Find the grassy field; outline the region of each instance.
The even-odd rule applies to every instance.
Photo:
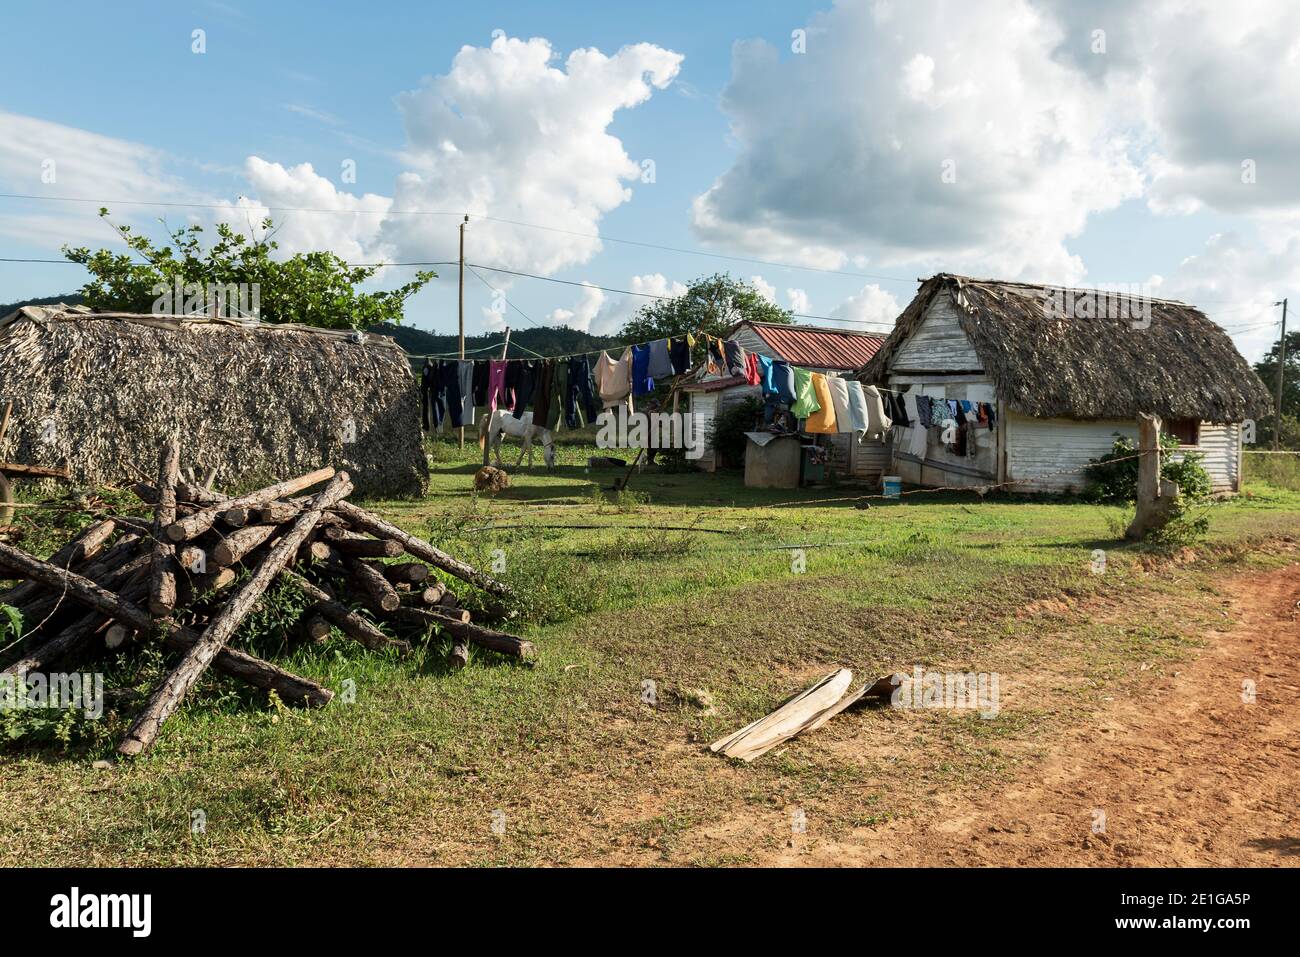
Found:
[[[1173,667],[1220,625],[1225,577],[1282,562],[1277,543],[1300,539],[1300,491],[1279,465],[1238,499],[1208,506],[1209,536],[1193,548],[1162,555],[1116,541],[1127,517],[1124,509],[1062,501],[923,494],[888,503],[849,486],[781,492],[745,489],[739,476],[643,472],[623,494],[606,490],[620,472],[586,470],[591,448],[576,442],[561,446],[559,468],[517,471],[510,490],[491,498],[470,493],[477,450],[433,445],[430,493],[421,500],[371,503],[392,520],[516,584],[529,598],[516,630],[536,641],[542,658],[530,668],[479,653],[464,671],[448,672],[439,642],[404,660],[366,653],[339,638],[308,648],[288,645],[276,625],[294,607],[295,595],[275,594],[241,640],[301,673],[356,696],[309,714],[274,706],[212,676],[171,721],[146,759],[97,770],[164,663],[156,659],[105,663],[115,695],[105,720],[44,728],[7,721],[0,800],[0,857],[6,864],[747,863],[786,840],[788,808],[799,807],[829,835],[907,815],[936,793],[978,789],[1029,768],[1051,738],[1115,687]],[[873,709],[851,713],[747,766],[734,766],[706,752],[705,743],[754,719],[831,666],[848,666],[862,679],[918,665],[1004,675],[999,717]],[[774,822],[761,842],[739,847],[709,837],[745,816]]]

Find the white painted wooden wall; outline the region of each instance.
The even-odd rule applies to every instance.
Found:
[[[1111,451],[1117,433],[1137,441],[1137,422],[1124,420],[1081,421],[1077,420],[1032,418],[1013,413],[1007,419],[1008,478],[1013,479],[1031,479],[1025,490],[1060,492],[1081,490],[1088,480],[1081,470],[1092,460]],[[1203,453],[1202,463],[1210,477],[1214,492],[1230,492],[1239,490],[1238,424],[1201,424],[1199,445],[1183,450]],[[1049,475],[1066,469],[1077,470],[1067,475]]]

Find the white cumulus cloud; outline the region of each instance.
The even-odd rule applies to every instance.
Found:
[[[832,309],[829,314],[831,318],[853,322],[857,325],[858,331],[888,331],[901,311],[901,306],[892,294],[882,289],[875,282],[864,286],[860,291]]]
[[[1083,230],[1091,213],[1111,208],[1141,192],[1140,167],[1128,156],[1125,126],[1104,91],[1054,53],[1063,31],[1051,15],[1023,0],[975,4],[922,0],[893,10],[888,4],[844,1],[812,19],[806,55],[784,55],[764,41],[744,41],[734,47],[732,77],[721,100],[740,150],[734,162],[693,204],[694,229],[708,243],[835,269],[863,254],[877,262],[915,262],[1002,275],[1079,279],[1085,268],[1064,242]]]
[[[409,138],[404,157],[408,168],[395,183],[393,212],[424,210],[471,214],[466,257],[508,268],[547,273],[587,262],[602,248],[597,233],[602,216],[629,200],[641,168],[608,129],[618,111],[636,107],[672,82],[681,65],[681,55],[646,42],[627,46],[610,56],[591,48],[575,50],[560,65],[548,40],[498,37],[489,48],[462,47],[448,72],[397,98]],[[382,242],[405,258],[453,259],[455,240],[452,217],[393,215],[384,222]],[[551,232],[478,218],[483,216],[546,224]]]

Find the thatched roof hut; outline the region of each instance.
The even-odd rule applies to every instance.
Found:
[[[865,381],[946,400],[987,401],[997,405],[1000,425],[979,436],[979,451],[958,461],[945,449],[908,435],[895,442],[895,466],[904,479],[922,484],[978,484],[1042,477],[1041,487],[1056,489],[1079,487],[1081,473],[1057,475],[1109,450],[1116,433],[1129,434],[1139,413],[1158,414],[1186,448],[1202,452],[1216,489],[1238,488],[1243,422],[1268,414],[1272,404],[1268,392],[1222,328],[1187,303],[1098,290],[1075,289],[938,274],[923,282],[883,346],[858,372]]]
[[[862,378],[883,382],[881,375],[928,314],[937,295],[953,302],[957,323],[978,358],[980,370],[988,374],[1011,409],[1029,416],[1084,419],[1133,418],[1142,411],[1171,419],[1198,417],[1207,421],[1230,422],[1266,415],[1272,404],[1268,392],[1222,328],[1187,303],[1090,290],[1079,290],[940,274],[925,280],[883,346],[861,369]],[[1055,305],[1070,302],[1089,305],[1060,315]]]
[[[419,494],[428,478],[421,440],[418,389],[403,352],[388,338],[346,331],[197,317],[91,313],[81,308],[27,306],[0,320],[0,401],[13,400],[14,420],[0,450],[0,459],[68,468],[75,482],[90,485],[121,484],[153,475],[159,443],[176,428],[182,433],[183,462],[201,475],[216,468],[218,487],[232,489],[292,476],[326,464],[349,470],[361,495],[388,496]]]

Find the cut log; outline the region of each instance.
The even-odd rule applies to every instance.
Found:
[[[156,627],[148,612],[77,573],[57,568],[7,544],[0,543],[0,566],[10,568],[60,591],[103,615],[131,625],[142,631],[150,632]],[[213,666],[222,672],[277,694],[286,703],[321,707],[332,699],[333,692],[311,680],[294,675],[254,656],[224,647],[213,661]],[[200,635],[174,622],[166,621],[161,624],[167,646],[185,652],[197,644]]]
[[[349,494],[353,487],[345,471],[332,477],[329,484],[278,541],[243,587],[226,603],[172,672],[155,691],[119,746],[118,752],[136,756],[151,747],[163,723],[180,703],[275,578],[291,560],[316,524],[323,510]],[[282,491],[266,499],[280,497]],[[250,501],[241,504],[261,504]]]
[[[29,478],[54,478],[67,480],[71,477],[67,469],[37,466],[8,462],[0,462],[3,471],[11,476]]]
[[[382,571],[386,578],[395,585],[400,583],[413,584],[419,584],[427,580],[430,574],[427,565],[420,562],[407,562],[396,564],[388,564],[383,566]]]
[[[113,623],[105,632],[104,642],[106,647],[111,650],[117,649],[131,640],[133,636],[137,634],[136,630],[120,623]]]
[[[274,525],[255,525],[239,529],[227,535],[212,548],[211,555],[212,563],[219,567],[228,567],[237,563],[272,536],[281,527]]]
[[[463,639],[490,650],[526,661],[535,660],[537,653],[535,645],[531,642],[513,635],[489,629],[479,625],[438,616],[438,627],[455,639]]]
[[[324,562],[339,561],[338,557],[329,543],[321,541],[314,541],[306,544],[302,550],[300,557],[304,560],[314,562]]]
[[[158,499],[155,509],[151,550],[151,581],[148,608],[155,618],[164,618],[171,615],[176,605],[176,573],[175,548],[165,537],[162,530],[176,520],[176,484],[178,480],[180,449],[178,436],[173,436],[164,446],[160,454],[158,470]]]
[[[427,607],[438,606],[446,588],[439,581],[434,584],[425,588],[417,587],[409,591],[403,591],[400,596],[404,607]],[[397,585],[397,588],[410,588],[410,586]]]
[[[192,593],[197,598],[201,598],[209,594],[223,590],[235,582],[237,575],[233,568],[220,568],[213,572],[194,578],[192,582]]]
[[[447,661],[449,667],[456,670],[463,668],[468,664],[469,656],[469,647],[468,640],[463,638],[453,638],[451,650],[449,651]]]
[[[209,574],[209,561],[205,549],[196,544],[191,543],[179,548],[177,555],[177,561],[180,568],[183,572],[192,576]]]
[[[306,474],[297,478],[278,483],[233,499],[225,499],[218,504],[207,507],[170,525],[166,530],[169,538],[174,542],[187,541],[211,528],[220,513],[234,508],[257,507],[331,479],[335,476],[335,470],[329,466]]]
[[[344,557],[344,564],[348,572],[359,587],[366,600],[376,611],[391,612],[400,607],[400,596],[374,564],[353,557]]]
[[[375,626],[336,600],[328,591],[314,584],[295,572],[287,571],[282,575],[297,586],[308,597],[316,600],[315,610],[343,632],[371,650],[392,649],[404,654],[410,650],[409,643],[390,638]]]
[[[501,598],[513,599],[516,595],[510,586],[438,549],[429,543],[405,532],[371,513],[348,502],[339,502],[332,510],[345,519],[355,528],[377,536],[397,541],[407,553],[484,590]]]
[[[448,621],[457,621],[461,623],[469,623],[471,617],[468,611],[456,609],[438,608],[420,608],[404,606],[388,613],[387,617],[393,621],[418,627],[427,627],[435,625],[440,625]]]
[[[322,535],[341,555],[362,558],[395,558],[402,554],[403,548],[399,543],[390,539],[377,539],[357,534],[338,527],[324,529]]]
[[[332,631],[332,626],[314,605],[304,611],[297,624],[298,630],[305,640],[318,644],[324,642]]]
[[[280,524],[294,518],[301,510],[301,506],[290,502],[276,501],[257,508],[253,510],[253,516],[258,523],[267,524]]]
[[[105,519],[89,526],[61,548],[49,559],[50,563],[63,568],[73,567],[92,559],[99,554],[120,524],[112,519]],[[39,594],[43,587],[37,583],[29,581],[19,584],[0,596],[0,603],[17,607]]]
[[[220,512],[219,517],[222,522],[227,526],[233,528],[242,528],[247,524],[250,518],[250,509],[243,507],[233,507]]]

